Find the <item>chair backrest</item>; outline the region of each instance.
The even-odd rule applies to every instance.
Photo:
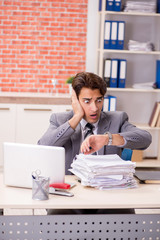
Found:
[[[126,161],[131,161],[133,150],[125,148],[124,148],[122,152],[121,158]]]

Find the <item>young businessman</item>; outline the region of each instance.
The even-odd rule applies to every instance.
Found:
[[[106,92],[106,84],[103,79],[95,74],[87,72],[82,72],[77,74],[73,80],[72,85],[73,89],[72,98],[72,105],[73,111],[60,113],[54,113],[51,115],[49,128],[46,132],[38,142],[38,144],[44,145],[55,146],[62,146],[65,148],[66,160],[65,164],[66,174],[70,174],[69,169],[73,159],[75,155],[80,153],[80,146],[89,130],[96,134],[104,134],[105,144],[101,145],[97,153],[98,154],[117,154],[121,156],[122,148],[139,149],[146,149],[150,145],[151,141],[151,135],[147,131],[141,130],[136,127],[128,122],[128,117],[126,113],[117,111],[113,112],[101,112],[103,106],[104,96]],[[90,129],[85,125],[88,123],[92,124],[92,129]],[[82,152],[85,151],[85,153],[88,149],[82,145]]]

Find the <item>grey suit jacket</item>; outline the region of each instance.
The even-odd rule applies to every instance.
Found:
[[[38,144],[42,145],[55,146],[61,146],[65,148],[65,164],[66,174],[70,174],[68,170],[76,154],[79,154],[80,146],[81,132],[81,128],[80,123],[74,131],[70,126],[68,120],[72,118],[73,114],[73,110],[69,112],[57,113],[52,114],[50,120],[50,126],[46,132],[38,142]],[[97,134],[103,134],[108,131],[114,134],[118,133],[125,138],[126,142],[124,148],[137,149],[146,149],[150,144],[152,139],[150,133],[144,130],[139,129],[133,125],[128,122],[128,117],[126,113],[117,111],[115,112],[101,112],[100,120],[99,121]],[[114,146],[105,146],[98,151],[99,155],[106,154],[117,154],[121,156],[122,147]]]

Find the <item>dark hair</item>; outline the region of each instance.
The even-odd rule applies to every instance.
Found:
[[[72,82],[72,86],[76,93],[77,97],[79,96],[80,92],[83,87],[89,88],[93,90],[95,89],[99,89],[100,93],[104,96],[107,90],[106,82],[100,77],[97,75],[93,73],[87,72],[79,72],[74,78]]]

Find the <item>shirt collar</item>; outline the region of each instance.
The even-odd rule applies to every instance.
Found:
[[[88,122],[84,119],[82,117],[82,120],[80,122],[82,129],[83,130],[85,130],[85,127]],[[98,125],[99,119],[96,123],[92,123],[92,125],[93,125],[95,129],[99,126]]]

